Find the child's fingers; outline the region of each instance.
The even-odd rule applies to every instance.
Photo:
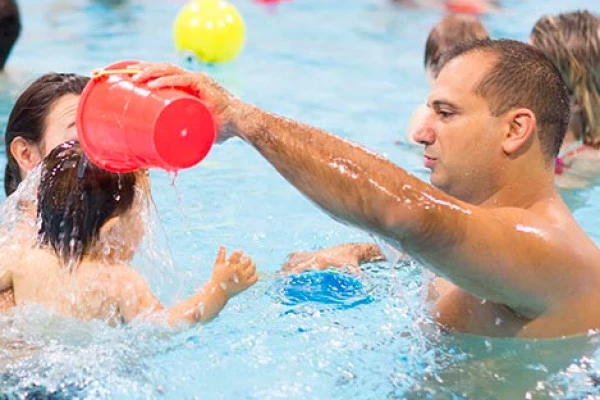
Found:
[[[244,266],[247,266],[252,263],[252,259],[249,256],[245,255],[243,256],[242,256],[240,260],[240,264]]]
[[[239,263],[243,253],[242,252],[241,250],[235,250],[230,256],[228,261],[229,261],[230,264],[237,264]]]
[[[224,246],[220,246],[216,260],[216,263],[225,263],[226,261],[226,250]]]
[[[256,283],[258,279],[258,275],[254,274],[256,275],[254,275],[248,279],[248,282],[249,286],[250,286]]]
[[[245,271],[248,277],[252,276],[251,275],[255,274],[256,270],[256,265],[253,263],[251,263],[246,269],[246,271]]]

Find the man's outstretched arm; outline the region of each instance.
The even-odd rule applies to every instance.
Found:
[[[589,270],[577,266],[589,264],[588,256],[568,245],[563,232],[527,210],[516,208],[485,209],[458,200],[425,183],[396,165],[358,145],[315,128],[273,115],[251,106],[247,108],[238,121],[239,136],[259,151],[289,182],[336,219],[373,232],[397,243],[407,252],[441,275],[474,295],[511,306],[530,316],[542,314],[563,301],[564,297],[577,296],[582,282],[590,282]]]
[[[358,145],[313,127],[271,114],[236,99],[205,74],[190,73],[173,66],[163,65],[142,65],[138,80],[152,80],[150,87],[178,87],[195,92],[212,106],[220,126],[220,141],[236,135],[249,143],[267,159],[289,182],[336,219],[375,233],[396,243],[436,272],[477,296],[508,305],[532,315],[543,313],[557,301],[571,294],[586,277],[582,269],[572,268],[586,262],[585,255],[564,244],[564,235],[528,211],[519,209],[483,209],[458,200],[425,183],[396,165]]]

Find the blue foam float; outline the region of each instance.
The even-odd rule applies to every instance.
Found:
[[[270,294],[283,304],[293,306],[305,303],[315,303],[345,309],[355,307],[359,305],[371,303],[373,300],[371,296],[367,294],[361,281],[355,277],[347,274],[333,270],[327,270],[323,271],[309,271],[298,274],[290,275],[277,279],[269,290]]]

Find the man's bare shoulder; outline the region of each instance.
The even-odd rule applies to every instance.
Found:
[[[531,207],[520,209],[511,208],[497,209],[496,213],[513,225],[515,230],[524,235],[516,235],[516,239],[526,235],[536,235],[542,238],[538,243],[544,247],[539,250],[544,250],[559,257],[562,254],[571,261],[572,265],[582,264],[587,267],[600,269],[600,249],[576,220],[566,204],[556,195],[535,203]]]

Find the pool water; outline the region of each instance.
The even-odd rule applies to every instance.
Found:
[[[370,236],[332,221],[284,181],[254,150],[236,139],[214,149],[203,163],[174,177],[161,171],[152,171],[154,196],[160,220],[150,249],[136,263],[166,305],[191,293],[208,279],[219,244],[243,249],[253,257],[263,277],[253,288],[235,298],[214,322],[177,333],[137,324],[117,329],[56,317],[34,306],[0,317],[0,387],[1,397],[61,398],[338,399],[593,399],[600,391],[599,336],[593,335],[571,339],[543,341],[486,338],[441,334],[429,321],[420,301],[421,267],[406,260],[395,265],[369,264],[362,278],[326,273],[283,279],[276,274],[290,251],[315,249],[348,241],[373,241]],[[170,26],[183,1],[20,0],[24,29],[0,82],[0,125],[4,128],[12,103],[22,88],[40,74],[50,71],[75,71],[83,74],[121,59],[173,62],[207,71],[238,96],[271,111],[321,127],[361,143],[381,153],[426,181],[419,148],[406,144],[403,132],[411,113],[427,94],[422,68],[422,55],[427,32],[440,16],[438,12],[400,9],[383,0],[292,0],[270,8],[248,0],[234,1],[247,23],[247,45],[234,63],[208,67],[191,64],[173,50]],[[534,21],[543,14],[598,5],[594,0],[550,1],[505,1],[506,11],[483,19],[493,36],[525,40]],[[600,187],[562,193],[582,225],[595,240],[600,241]]]

